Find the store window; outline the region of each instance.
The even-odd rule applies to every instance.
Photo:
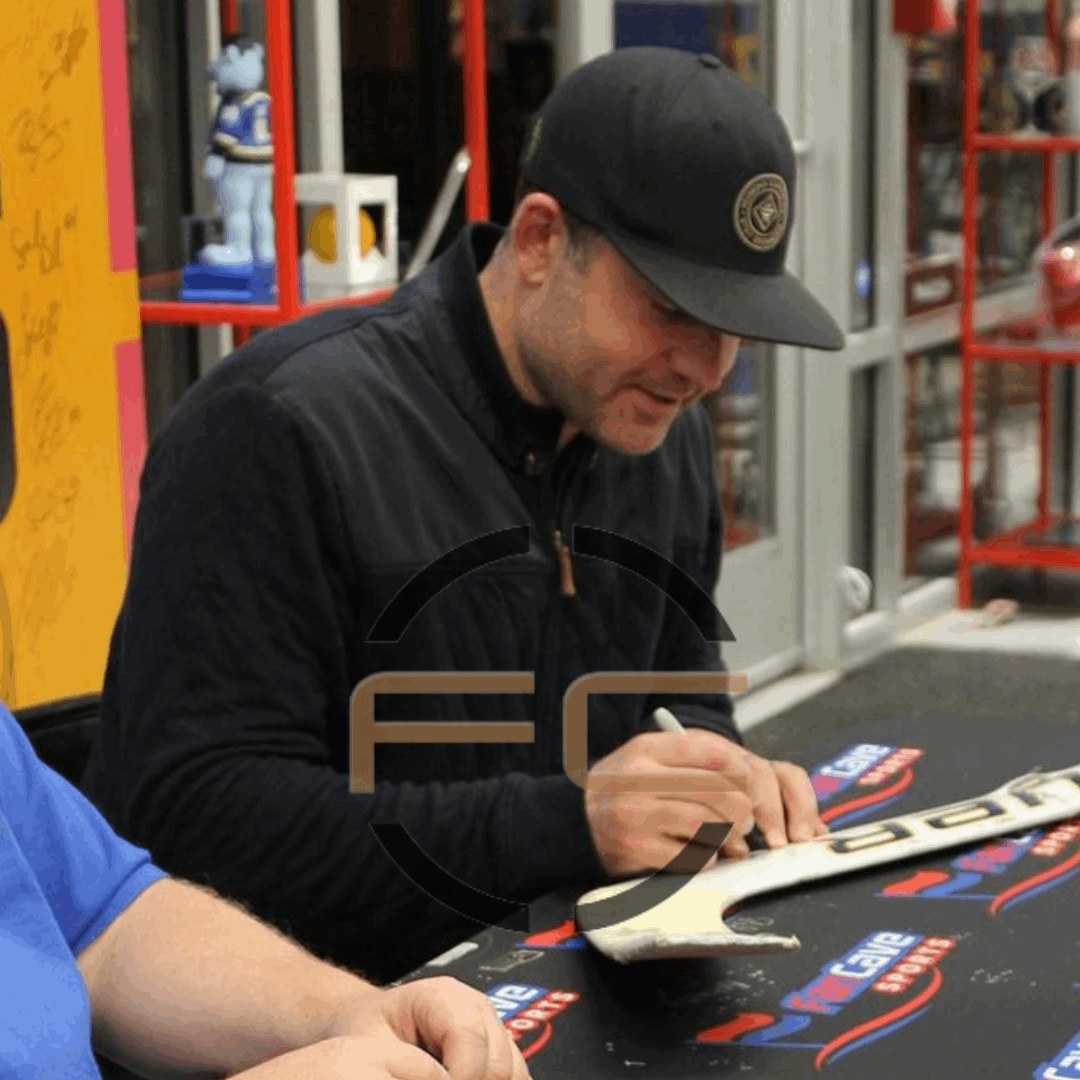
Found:
[[[915,317],[959,301],[959,284],[962,175],[960,149],[963,98],[962,25],[952,32],[911,37],[908,43],[908,221],[906,287],[906,315]],[[1049,40],[1044,0],[982,0],[981,27],[979,126],[982,131],[1001,134],[1060,130],[1062,112],[1060,94],[1051,76],[1060,55],[1057,41]],[[1010,285],[1031,266],[1031,256],[1041,239],[1038,209],[1042,203],[1043,172],[1041,154],[996,152],[979,154],[979,246],[976,256],[977,284],[981,293]]]
[[[745,342],[739,351],[736,363],[720,391],[705,400],[717,434],[717,464],[723,507],[725,550],[731,550],[771,535],[775,530],[775,482],[773,352],[771,346]]]
[[[723,502],[725,550],[732,550],[775,533],[774,354],[771,346],[747,342],[740,350],[736,364],[722,389],[705,402],[717,431],[718,471]],[[712,3],[632,2],[619,1],[614,5],[616,48],[652,45],[680,48],[694,53],[711,52],[750,85],[771,99],[774,95],[773,62],[773,31],[775,12],[773,0],[726,0]]]
[[[958,550],[958,515],[960,503],[960,360],[955,344],[907,356],[907,409],[905,451],[905,584],[909,588],[931,577],[951,575],[955,570]],[[974,365],[975,391],[971,469],[975,535],[979,538],[1004,531],[1030,519],[1035,513],[1039,489],[1040,385],[1038,364],[978,363]]]
[[[771,99],[773,95],[772,49],[772,29],[774,25],[774,0],[724,0],[702,3],[657,2],[631,2],[615,0],[615,43],[617,48],[645,45],[660,45],[698,53],[712,52],[749,84]]]

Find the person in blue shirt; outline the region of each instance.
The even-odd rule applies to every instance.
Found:
[[[204,888],[168,877],[143,850],[120,839],[78,790],[37,758],[27,737],[9,712],[0,705],[0,1074],[7,1080],[78,1080],[101,1077],[93,1052],[150,1077],[241,1075],[246,1080],[283,1080],[328,1076],[375,1080],[526,1080],[524,1060],[482,995],[446,976],[384,990],[312,956],[288,939]]]

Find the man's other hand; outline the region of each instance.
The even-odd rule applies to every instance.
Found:
[[[431,1073],[416,1073],[416,1080],[448,1076],[453,1080],[527,1080],[529,1075],[524,1059],[484,995],[451,977],[441,976],[423,979],[362,997],[342,1008],[336,1027],[342,1036],[361,1036],[364,1044],[377,1040],[407,1044],[424,1049],[441,1067]],[[401,1076],[412,1080],[413,1072],[403,1072]],[[403,1064],[411,1058],[401,1057]]]

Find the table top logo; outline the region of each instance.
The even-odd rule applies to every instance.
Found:
[[[504,984],[487,989],[486,995],[504,1026],[518,1045],[523,1057],[529,1059],[550,1042],[553,1036],[552,1020],[581,998],[579,992],[525,984]]]
[[[577,932],[577,928],[573,919],[568,919],[553,928],[532,933],[523,939],[522,945],[531,949],[576,949],[586,947],[583,939]]]
[[[742,1011],[717,1026],[698,1032],[696,1042],[706,1044],[726,1043],[789,1051],[812,1052],[816,1070],[903,1027],[927,1011],[943,983],[940,963],[956,946],[955,938],[884,929],[869,934],[846,952],[824,964],[811,980],[784,995],[774,1011]]]
[[[811,773],[810,779],[819,803],[822,820],[833,829],[850,825],[899,801],[914,779],[913,765],[924,755],[923,749],[872,743],[861,743],[850,746]]]
[[[1062,884],[1080,873],[1080,819],[1072,819],[1013,838],[996,838],[978,847],[961,853],[945,867],[921,867],[884,886],[877,895],[882,898],[932,900],[962,900],[985,904],[989,915],[995,916]]]
[[[1080,1080],[1080,1032],[1078,1032],[1058,1054],[1051,1061],[1040,1064],[1033,1073],[1033,1080]]]

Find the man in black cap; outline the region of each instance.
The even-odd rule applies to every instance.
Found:
[[[652,48],[618,50],[581,67],[562,82],[542,109],[523,158],[523,190],[508,230],[472,224],[444,256],[378,307],[335,310],[261,335],[191,389],[156,440],[145,465],[128,590],[110,649],[101,727],[85,786],[122,834],[149,848],[160,866],[241,899],[318,953],[382,979],[397,977],[478,928],[415,886],[380,847],[370,826],[397,821],[431,859],[474,890],[522,902],[555,888],[665,866],[708,820],[734,823],[720,855],[741,857],[754,824],[773,846],[824,832],[804,770],[744,750],[725,695],[593,695],[589,713],[590,775],[728,776],[731,790],[690,796],[583,790],[562,771],[562,697],[572,681],[593,671],[723,671],[717,648],[688,613],[687,589],[714,595],[723,540],[710,425],[698,400],[721,386],[741,336],[835,350],[843,337],[828,313],[783,268],[793,206],[794,158],[787,131],[768,103],[710,57]],[[378,720],[519,720],[535,724],[533,744],[378,745],[374,794],[349,794],[349,695],[373,672],[535,672],[534,694],[392,695],[378,699]],[[663,703],[688,730],[656,732],[649,717]],[[627,571],[627,550],[663,568],[656,577]]]

